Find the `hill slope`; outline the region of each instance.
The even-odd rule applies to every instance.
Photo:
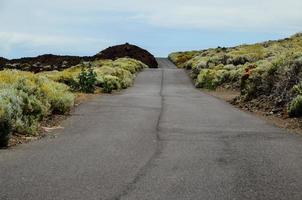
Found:
[[[234,99],[234,103],[239,104],[250,110],[259,110],[284,116],[298,117],[302,115],[302,32],[289,38],[281,40],[264,42],[251,45],[244,45],[228,48],[221,48],[221,47],[198,51],[180,52],[173,53],[169,55],[169,59],[177,65],[178,67],[188,69],[195,83],[196,87],[214,90],[218,88],[230,89],[240,91],[240,96]]]

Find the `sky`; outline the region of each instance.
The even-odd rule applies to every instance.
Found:
[[[173,0],[40,0],[0,0],[0,56],[10,58],[33,56],[48,53],[64,55],[93,55],[107,47],[128,42],[139,46],[148,50],[156,56],[163,57],[174,51],[196,50],[220,46],[232,46],[244,43],[245,44],[283,38],[302,31],[302,0],[296,0]]]

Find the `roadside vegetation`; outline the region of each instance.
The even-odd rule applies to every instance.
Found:
[[[198,51],[180,52],[173,53],[169,55],[169,59],[176,64],[179,68],[183,68],[188,70],[197,88],[203,88],[211,90],[215,90],[218,88],[240,91],[240,95],[233,100],[233,103],[237,104],[251,111],[260,110],[280,116],[302,117],[302,32],[286,39],[275,41],[271,41],[250,45],[244,45],[228,48],[221,48],[221,47]]]
[[[63,115],[69,113],[74,105],[77,92],[92,93],[110,93],[115,90],[119,90],[124,89],[132,85],[136,74],[148,66],[141,62],[130,58],[121,58],[114,61],[110,60],[98,60],[89,62],[85,62],[62,71],[52,71],[37,73],[8,69],[0,70],[0,147],[7,146],[11,135],[15,133],[26,135],[36,135],[41,122],[46,118],[54,114],[58,114]]]

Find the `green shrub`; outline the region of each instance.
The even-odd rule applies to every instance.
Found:
[[[190,57],[188,52],[178,52],[170,54],[169,57],[178,67],[182,67],[190,70],[190,76],[195,82],[196,87],[202,88],[213,89],[220,87],[236,89],[240,89],[241,95],[238,101],[252,101],[248,103],[266,111],[269,110],[281,110],[284,106],[288,105],[289,113],[293,116],[302,116],[299,113],[300,111],[302,91],[302,37],[301,33],[282,40],[270,41],[262,43],[225,48],[208,49],[196,52],[194,56]],[[300,82],[300,84],[294,85]]]
[[[195,86],[198,88],[215,89],[219,86],[230,81],[231,79],[231,75],[230,71],[222,69],[219,69],[222,67],[218,67],[218,69],[219,70],[213,69],[205,69],[201,70],[199,75],[198,75]]]
[[[298,96],[294,98],[291,102],[289,106],[289,111],[288,109],[289,116],[294,117],[298,117],[302,116],[302,95],[298,95]]]
[[[106,93],[110,93],[114,90],[119,90],[121,87],[119,80],[119,78],[115,76],[110,75],[106,75],[104,76],[103,91]]]
[[[293,87],[293,91],[295,94],[302,95],[302,83],[300,83],[298,84]]]
[[[6,99],[2,98],[0,100],[0,149],[1,147],[5,147],[9,144],[8,143],[12,130],[11,123],[9,123],[9,121],[11,118],[11,110],[9,110],[8,105],[9,107],[9,103]],[[0,97],[2,97],[1,94],[0,92]]]
[[[87,93],[94,93],[95,89],[95,85],[97,80],[97,75],[94,71],[92,67],[89,67],[87,71],[84,67],[83,67],[81,72],[78,77],[79,81],[79,82],[80,91]]]
[[[0,132],[2,136],[12,131],[23,134],[35,134],[41,120],[48,115],[52,113],[58,113],[63,114],[70,110],[74,103],[74,95],[69,90],[68,86],[50,80],[44,76],[40,75],[36,75],[28,72],[23,72],[15,70],[5,70],[0,72],[0,116],[1,126],[12,130],[10,131],[4,130]]]
[[[271,63],[273,64],[269,65],[269,67],[267,71],[268,75],[274,75],[278,70],[280,66],[280,65],[275,64],[277,63]]]
[[[66,94],[61,94],[61,96],[53,96],[55,97],[50,98],[50,101],[52,109],[52,113],[55,114],[64,114],[70,111],[74,104],[74,95],[70,93]],[[57,94],[59,95],[59,93]]]
[[[217,85],[216,80],[215,82],[216,78],[215,71],[210,69],[204,69],[202,70],[201,70],[197,78],[195,85],[198,88],[215,89],[216,89]]]
[[[118,77],[121,88],[126,88],[132,85],[134,78],[136,73],[147,67],[144,63],[130,58],[120,58],[114,61],[110,60],[97,60],[89,63],[83,66],[83,64],[75,66],[71,68],[59,72],[57,71],[40,73],[41,75],[46,77],[57,82],[63,83],[69,86],[72,90],[77,91],[83,91],[83,92],[87,91],[92,92],[93,86],[103,87],[104,81],[104,76],[109,75]],[[89,72],[89,66],[93,67],[95,73],[96,73],[94,85],[90,84],[90,86],[86,87],[90,81],[84,81],[90,79],[88,78]],[[85,67],[85,73],[81,72],[83,67]],[[82,77],[80,80],[80,73]],[[83,83],[84,87],[80,85]]]
[[[233,57],[233,64],[235,65],[240,64],[244,64],[247,62],[254,62],[259,60],[264,59],[267,53],[266,49],[260,44],[256,44],[252,45],[242,45],[237,47],[232,51],[227,55]]]
[[[190,51],[186,52],[181,52],[171,53],[168,57],[176,66],[180,68],[184,68],[186,62],[190,60],[199,54],[201,52],[195,51]]]
[[[81,71],[81,66],[77,66],[61,71],[55,71],[45,72],[39,73],[39,75],[44,76],[53,81],[65,84],[69,86],[71,90],[75,91],[79,91],[80,89],[78,77]]]
[[[0,119],[0,148],[5,147],[7,146],[10,138],[11,132],[11,127],[8,121],[9,120],[6,120]]]
[[[63,114],[70,111],[70,110],[74,105],[74,101],[75,97],[69,90],[68,86],[58,83],[51,81],[43,81],[43,83],[41,86],[41,91],[46,100],[50,105],[50,109],[52,113],[59,114]]]
[[[118,80],[120,87],[124,89],[132,85],[134,78],[135,74],[134,76],[130,71],[123,69],[125,68],[114,67],[104,66],[97,69],[96,70],[97,75],[98,73],[98,77],[103,77],[99,79],[104,79],[104,76],[108,75],[113,76],[118,78]],[[99,80],[98,82],[100,82]],[[100,85],[99,83],[98,85]]]
[[[70,88],[75,91],[94,92],[95,86],[101,86],[104,92],[110,93],[114,90],[118,90],[122,88],[126,88],[132,85],[136,73],[147,67],[146,65],[139,61],[127,58],[122,58],[115,61],[109,60],[101,60],[90,62],[88,67],[81,64],[62,71],[43,72],[36,74],[15,70],[6,70],[0,71],[0,146],[6,146],[12,132],[24,134],[34,134],[38,128],[42,119],[51,114],[64,114],[72,108],[74,104],[74,95],[70,92]]]
[[[229,70],[229,78],[231,82],[235,82],[239,81],[241,77],[243,74],[243,70],[239,68],[240,69],[237,69]]]
[[[208,63],[209,57],[205,57],[201,55],[198,55],[194,57],[183,64],[183,67],[186,69],[190,70],[190,69],[194,70],[198,69],[197,70],[208,68]]]
[[[145,68],[147,68],[147,65],[146,65],[140,61],[134,59],[128,58],[120,58],[114,61],[113,62],[113,67],[117,67],[128,71],[134,74],[140,71]]]
[[[298,57],[294,59],[294,64],[299,67],[302,67],[302,55],[299,55]]]
[[[41,118],[41,114],[39,111],[42,106],[41,102],[38,101],[34,96],[30,96],[22,91],[11,88],[1,89],[0,92],[1,105],[2,109],[5,114],[9,115],[9,117],[2,116],[0,120],[3,122],[8,123],[8,127],[12,127],[15,132],[24,133],[28,134],[32,133],[36,130],[38,122]]]
[[[46,115],[47,111],[43,104],[38,98],[37,96],[31,95],[19,90],[17,93],[18,97],[20,97],[22,100],[21,104],[19,104],[21,109],[20,112],[20,116],[16,115],[16,121],[14,125],[13,125],[16,132],[30,134],[34,133],[37,129],[39,125],[39,123]]]
[[[134,77],[134,75],[133,75],[128,71],[124,69],[120,69],[118,70],[117,71],[117,76],[119,79],[122,90],[123,89],[130,87],[133,83]]]
[[[243,101],[247,101],[255,98],[263,94],[266,88],[263,82],[264,81],[262,76],[261,74],[254,71],[250,78],[246,80],[241,80],[241,98]],[[244,82],[242,84],[242,81],[246,81]]]

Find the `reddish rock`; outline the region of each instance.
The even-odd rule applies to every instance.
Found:
[[[158,64],[155,58],[152,54],[145,50],[137,46],[126,43],[126,44],[114,46],[108,48],[93,56],[99,59],[112,59],[114,60],[118,58],[127,57],[139,60],[147,65],[151,68],[157,68]]]

